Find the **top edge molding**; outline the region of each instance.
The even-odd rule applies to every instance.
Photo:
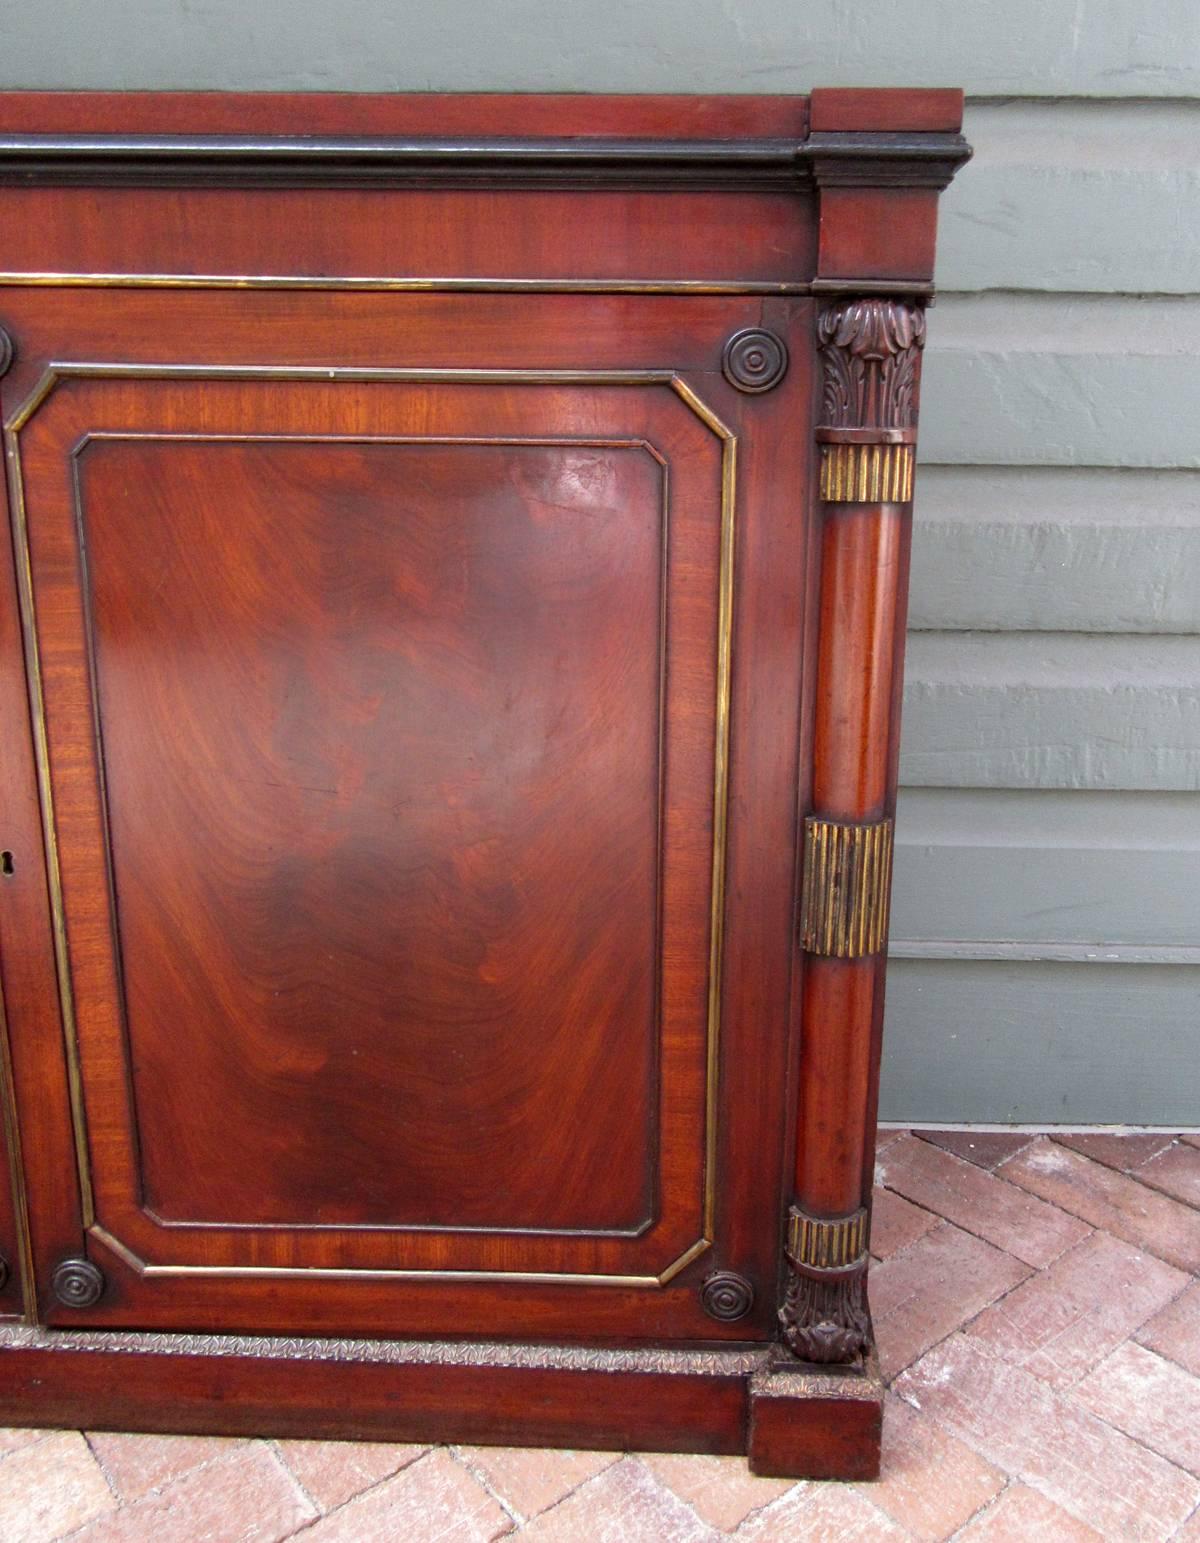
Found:
[[[447,186],[501,183],[516,187],[587,187],[599,185],[667,190],[676,187],[788,191],[837,185],[945,187],[971,152],[961,134],[942,132],[857,132],[841,130],[809,133],[805,138],[741,136],[718,138],[582,136],[476,136],[466,137],[333,135],[0,133],[0,184],[121,185],[323,184]]]

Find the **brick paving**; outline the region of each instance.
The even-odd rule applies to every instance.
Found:
[[[278,1543],[293,1536],[317,1543],[470,1543],[517,1536],[568,1543],[694,1543],[716,1539],[921,1543],[1064,1543],[1098,1539],[1200,1543],[1200,1136],[881,1132],[871,1296],[889,1390],[881,1482],[849,1485],[757,1479],[735,1458],[0,1430],[0,1543],[174,1543]]]

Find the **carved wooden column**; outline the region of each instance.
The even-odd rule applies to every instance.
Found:
[[[820,488],[823,520],[819,650],[811,812],[804,822],[799,940],[805,956],[794,1195],[787,1219],[785,1297],[779,1314],[784,1341],[802,1361],[848,1364],[871,1343],[865,1287],[872,1138],[893,841],[898,689],[902,660],[918,386],[925,317],[919,302],[876,297],[837,300],[818,313]]]
[[[918,390],[925,333],[924,306],[932,294],[937,199],[970,152],[960,134],[962,98],[935,92],[919,108],[877,91],[814,90],[806,142],[816,217],[816,260],[810,290],[813,300],[814,427],[819,467],[808,556],[819,561],[807,595],[816,666],[807,677],[797,827],[797,902],[793,939],[791,1013],[794,1132],[787,1192],[781,1196],[777,1352],[750,1385],[749,1453],[756,1473],[788,1474],[799,1451],[823,1450],[809,1475],[876,1475],[884,1393],[873,1348],[867,1292],[867,1250],[883,1005]]]

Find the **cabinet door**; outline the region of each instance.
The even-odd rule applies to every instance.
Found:
[[[737,518],[783,469],[778,435],[763,433],[737,473],[753,405],[720,378],[720,347],[752,309],[744,300],[50,293],[7,297],[23,373],[6,392],[12,497],[41,773],[65,1066],[59,1087],[79,1201],[77,1254],[102,1271],[104,1295],[86,1310],[62,1304],[51,1284],[72,1226],[42,1138],[28,1175],[41,1312],[52,1323],[380,1332],[755,1335],[769,1333],[782,1110],[739,1096],[730,1053],[759,1055],[756,1026],[722,1025]],[[703,1312],[698,1284],[719,1266],[758,1280],[761,1303],[735,1325]],[[13,1023],[14,1053],[30,1067],[53,1052],[34,1023]],[[798,370],[762,421],[805,410]],[[750,1182],[730,1159],[750,1138],[764,1145]],[[780,776],[773,820],[787,831],[795,789]]]

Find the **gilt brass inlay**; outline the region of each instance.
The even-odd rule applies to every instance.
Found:
[[[853,1269],[861,1265],[867,1252],[868,1223],[866,1209],[861,1209],[848,1216],[830,1220],[813,1218],[794,1206],[789,1209],[788,1223],[787,1253],[793,1264],[811,1269],[836,1271]]]
[[[801,908],[801,945],[807,951],[829,957],[856,958],[882,951],[887,933],[894,824],[890,819],[870,824],[848,824],[811,817],[805,821],[804,869]]]
[[[867,444],[838,443],[821,445],[820,498],[828,502],[901,503],[912,500],[915,451],[911,444]]]

